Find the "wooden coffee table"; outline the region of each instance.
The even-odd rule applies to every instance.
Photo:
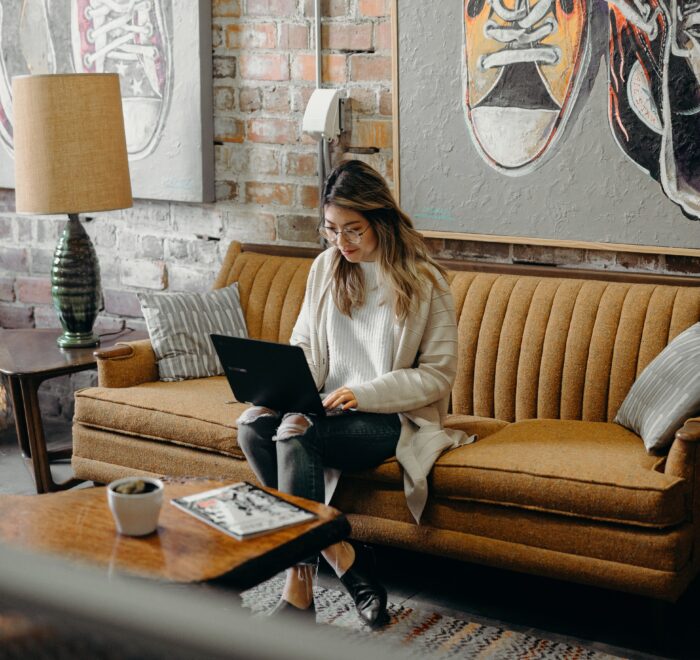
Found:
[[[172,505],[170,499],[219,487],[233,482],[198,480],[181,483],[166,483],[158,531],[146,537],[130,537],[117,534],[108,505],[105,487],[87,488],[41,495],[0,495],[0,541],[29,549],[99,566],[109,572],[113,571],[171,582],[186,583],[208,581],[223,577],[227,586],[242,590],[264,581],[284,569],[347,537],[351,528],[344,515],[335,509],[309,500],[277,493],[282,497],[317,514],[318,519],[241,541],[222,533]]]

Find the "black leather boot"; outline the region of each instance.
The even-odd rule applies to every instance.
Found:
[[[378,581],[376,577],[374,554],[369,547],[352,544],[355,552],[355,560],[349,569],[339,578],[353,599],[359,615],[363,622],[373,627],[385,625],[388,621],[387,608],[387,591]]]

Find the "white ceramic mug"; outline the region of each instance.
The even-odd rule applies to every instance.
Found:
[[[147,477],[126,477],[112,482],[107,486],[108,503],[116,524],[117,531],[122,534],[132,536],[142,536],[154,532],[157,528],[159,515],[163,499],[163,483],[158,479]],[[142,481],[156,487],[149,492],[128,494],[116,492],[115,487],[136,481]]]

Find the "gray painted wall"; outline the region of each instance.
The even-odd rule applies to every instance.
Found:
[[[578,105],[568,123],[567,134],[556,144],[554,155],[532,173],[517,177],[500,174],[486,164],[473,146],[468,130],[463,100],[462,64],[463,50],[463,1],[423,3],[416,0],[398,0],[399,58],[399,144],[401,204],[420,228],[457,232],[633,244],[700,248],[700,221],[689,220],[664,194],[660,185],[625,156],[612,137],[607,115],[607,67],[601,54],[607,46],[607,18],[604,6],[598,8],[597,23],[593,27],[590,78],[594,78],[590,92],[582,87]]]

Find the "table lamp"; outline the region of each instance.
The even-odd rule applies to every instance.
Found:
[[[119,80],[118,74],[53,74],[21,76],[13,78],[14,141],[16,192],[16,213],[21,214],[67,214],[69,219],[56,247],[51,274],[52,296],[63,331],[57,341],[64,349],[99,345],[99,339],[92,328],[102,304],[99,266],[93,244],[79,220],[79,213],[115,210],[132,206],[132,200]]]

